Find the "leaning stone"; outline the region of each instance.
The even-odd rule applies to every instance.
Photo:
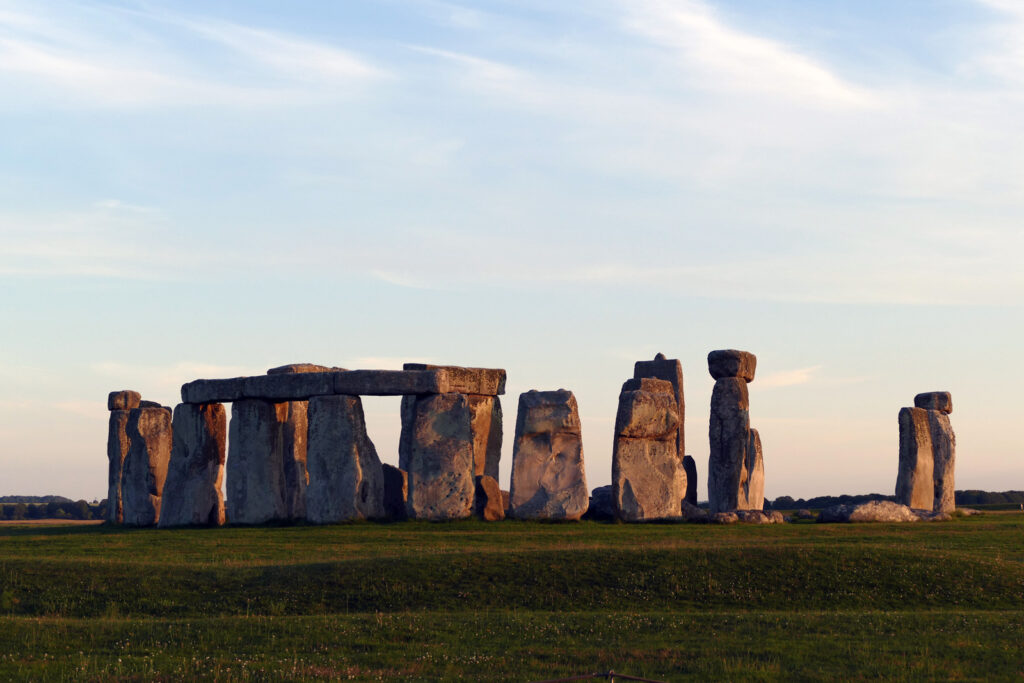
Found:
[[[827,523],[842,522],[917,522],[921,518],[908,506],[890,501],[879,501],[875,500],[853,505],[837,505],[822,510],[818,517],[818,522]]]
[[[914,402],[915,407],[922,408],[928,410],[936,410],[949,415],[953,410],[951,395],[949,392],[928,392],[915,395]]]
[[[949,415],[943,412],[932,410],[928,411],[930,439],[932,444],[934,493],[933,508],[936,512],[950,513],[956,509],[955,500],[955,480],[956,438],[951,426]]]
[[[695,460],[692,456],[686,455],[683,459],[683,466],[687,480],[687,485],[685,501],[694,506],[697,506],[697,473]]]
[[[583,518],[584,519],[602,521],[611,521],[615,520],[615,513],[613,501],[613,487],[610,485],[606,485],[593,489],[590,495],[588,509]]]
[[[685,500],[681,504],[681,515],[683,519],[689,522],[701,523],[705,523],[709,521],[709,517],[708,512]]]
[[[716,524],[736,524],[739,520],[738,516],[735,512],[727,511],[710,514],[710,521]]]
[[[716,381],[712,394],[709,427],[710,452],[707,479],[708,483],[709,509],[713,512],[732,510],[739,508],[741,483],[744,479],[745,465],[750,442],[748,383],[741,378],[724,378]]]
[[[172,423],[173,442],[168,471],[163,491],[159,527],[168,527],[190,525],[218,526],[225,523],[225,509],[222,487],[226,454],[227,418],[224,404],[179,404],[174,411]]]
[[[331,523],[352,520],[381,518],[385,516],[384,503],[384,477],[382,467],[374,446],[367,434],[361,401],[359,396],[316,396],[309,401],[309,435],[307,461],[310,482],[306,494],[306,515],[308,520],[315,523]]]
[[[160,517],[161,500],[172,444],[172,427],[170,414],[162,408],[136,408],[130,412],[126,428],[129,444],[129,450],[124,462],[121,483],[123,523],[132,526],[149,526],[157,524]]]
[[[899,413],[899,467],[896,485],[896,500],[906,506],[922,509],[933,509],[934,499],[934,484],[933,475],[934,467],[930,424],[927,410],[919,408],[902,408]]]
[[[677,451],[681,458],[685,453],[684,425],[685,421],[685,408],[683,375],[680,361],[676,359],[667,359],[664,354],[658,353],[652,361],[637,361],[634,366],[634,378],[650,377],[668,381],[672,384],[673,393],[676,399],[679,424],[677,439]],[[694,486],[697,476],[693,476]],[[687,470],[688,482],[691,481]],[[690,502],[696,503],[696,499]]]
[[[130,410],[112,410],[109,415],[107,448],[108,464],[108,494],[107,521],[119,524],[123,522],[123,511],[121,482],[124,463],[129,451],[129,442],[126,430],[130,414]]]
[[[502,369],[473,368],[469,367],[434,365],[418,363],[405,363],[402,369],[414,371],[442,371],[445,376],[445,392],[494,396],[505,394],[506,371]]]
[[[287,520],[290,516],[288,507],[284,471],[284,425],[288,418],[288,406],[286,402],[278,403],[257,399],[245,399],[234,402],[230,421],[227,466],[227,514],[230,522],[240,524],[260,524],[273,520]]]
[[[748,446],[743,469],[741,473],[740,491],[738,497],[738,509],[755,510],[762,510],[764,506],[764,470],[762,448],[758,430],[750,428]]]
[[[467,518],[472,514],[475,490],[473,452],[472,415],[467,397],[462,394],[449,393],[426,397],[416,399],[409,435],[407,512],[411,518],[437,521]]]
[[[731,350],[717,350],[709,353],[708,358],[709,370],[712,377],[717,380],[725,378],[739,378],[747,382],[754,381],[756,366],[756,355],[745,351]]]
[[[383,504],[385,518],[395,521],[401,521],[407,519],[406,505],[408,490],[408,483],[406,471],[388,464],[382,464],[382,471],[384,487],[384,495]]]
[[[139,392],[128,390],[122,390],[120,391],[110,392],[108,396],[108,410],[112,411],[119,410],[131,410],[139,407],[141,396]]]
[[[485,521],[499,521],[505,518],[501,491],[497,481],[489,475],[475,476],[475,493],[474,512],[477,517]]]

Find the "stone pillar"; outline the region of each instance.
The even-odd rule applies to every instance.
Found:
[[[129,451],[129,440],[126,432],[130,410],[138,408],[141,400],[140,393],[129,390],[110,392],[108,396],[108,409],[110,413],[108,428],[107,455],[108,459],[108,474],[107,521],[118,524],[123,522],[123,513],[121,483],[124,461]]]
[[[503,436],[503,418],[500,400],[498,396],[466,394],[471,416],[471,422],[474,468],[474,476],[489,476],[497,480],[499,476],[499,466]],[[407,471],[411,444],[412,426],[418,400],[428,399],[431,395],[407,395],[402,397],[400,412],[401,418],[401,429],[399,445],[399,468]]]
[[[952,411],[952,400],[949,392],[929,392],[915,396],[915,407],[927,410],[933,463],[933,479],[934,489],[932,510],[936,512],[951,512],[955,510],[955,476],[956,438],[951,426],[949,415]]]
[[[762,510],[764,506],[764,470],[762,448],[758,429],[750,428],[748,446],[743,470],[741,474],[741,482],[737,509],[746,510]]]
[[[899,427],[899,467],[896,485],[896,502],[918,509],[932,510],[935,496],[933,449],[928,409],[910,407],[900,409],[898,417]]]
[[[410,411],[411,417],[406,438],[408,450],[405,457],[408,477],[408,491],[407,510],[410,518],[439,521],[465,518],[472,515],[475,489],[474,474],[474,441],[472,427],[472,413],[467,395],[456,393],[417,396]]]
[[[222,490],[226,452],[227,420],[225,407],[218,403],[208,404],[180,404],[174,409],[172,425],[173,429],[173,444],[163,493],[159,527],[194,525],[218,526],[225,523],[225,508]]]
[[[133,408],[129,413],[126,429],[129,445],[128,453],[125,457],[121,480],[121,493],[124,524],[132,526],[150,526],[157,523],[160,516],[161,500],[172,444],[171,411],[164,407],[152,408]]]
[[[520,395],[515,435],[510,496],[511,516],[520,519],[577,520],[586,512],[589,502],[584,466],[580,421],[576,399],[571,391],[561,389],[557,391],[531,391]]]
[[[751,443],[750,430],[748,382],[753,380],[756,368],[756,357],[748,352],[732,350],[721,350],[709,352],[708,361],[710,374],[716,380],[712,394],[709,429],[710,452],[708,474],[709,512],[714,513],[739,509],[748,502],[741,499],[741,486],[750,479],[747,462]]]
[[[687,485],[686,489],[685,500],[692,505],[697,505],[697,473],[695,460],[692,456],[686,455],[683,459],[683,465],[687,480]]]
[[[272,520],[286,520],[290,518],[284,471],[284,426],[288,419],[290,405],[259,399],[242,399],[234,402],[230,421],[227,466],[227,519],[233,524],[259,524]]]
[[[658,353],[652,361],[636,361],[634,368],[634,379],[653,378],[669,381],[672,385],[677,404],[677,411],[679,418],[679,425],[677,439],[677,452],[680,459],[684,458],[685,452],[684,426],[685,420],[685,408],[683,375],[680,361],[676,359],[667,359],[664,354]]]
[[[306,462],[311,481],[306,492],[306,516],[309,521],[320,524],[365,519],[384,518],[384,473],[374,446],[367,434],[361,401],[358,396],[343,395],[313,397],[309,402],[309,442]]]
[[[663,380],[643,378],[629,380],[623,386],[620,394],[615,426],[615,436],[612,464],[613,503],[617,517],[622,520],[631,521],[677,518],[681,515],[681,504],[687,489],[686,473],[677,452],[679,417],[677,410],[677,401],[671,382]]]

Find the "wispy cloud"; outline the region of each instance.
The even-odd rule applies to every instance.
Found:
[[[773,372],[762,377],[758,377],[756,381],[759,387],[766,388],[772,388],[796,386],[810,383],[815,379],[818,372],[823,368],[821,364],[802,368]]]

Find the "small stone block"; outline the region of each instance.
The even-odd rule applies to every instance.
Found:
[[[561,389],[554,391],[540,391],[532,390],[520,395],[517,422],[516,433],[523,435],[545,433],[580,433],[580,423],[574,395],[571,391]]]
[[[748,382],[754,381],[756,366],[756,356],[749,352],[734,350],[717,350],[709,353],[708,358],[709,371],[713,378],[717,380],[723,378],[738,377]]]
[[[108,396],[108,410],[112,411],[117,410],[131,410],[139,407],[141,399],[140,393],[132,390],[123,390],[112,392]]]
[[[946,414],[951,414],[953,409],[951,395],[949,392],[928,392],[915,395],[914,402],[915,407],[930,410],[936,410]]]

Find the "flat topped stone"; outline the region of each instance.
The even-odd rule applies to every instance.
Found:
[[[314,396],[338,394],[349,395],[397,395],[446,393],[447,377],[444,371],[434,370],[420,371],[363,370],[329,372],[284,373],[227,379],[201,379],[182,385],[182,402],[187,403],[229,402],[247,398],[256,398],[274,401],[296,401],[307,400]]]
[[[267,370],[267,375],[284,374],[307,373],[334,372],[345,371],[345,368],[334,367],[330,367],[307,363],[294,363],[271,368]]]
[[[749,382],[753,381],[756,368],[756,356],[749,352],[730,349],[728,350],[716,350],[708,353],[708,363],[710,373],[715,380],[726,378],[737,377]]]
[[[917,394],[914,398],[914,403],[915,407],[930,410],[936,410],[946,414],[951,414],[952,410],[952,401],[950,392],[928,392]]]
[[[138,392],[130,390],[122,390],[120,391],[110,392],[108,396],[108,410],[112,411],[117,410],[131,410],[139,407],[142,395]]]
[[[446,387],[443,393],[451,392],[467,394],[492,395],[501,395],[505,394],[506,371],[502,369],[475,368],[456,366],[434,365],[418,363],[405,363],[402,368],[407,371],[442,371],[446,377]]]
[[[670,381],[648,377],[642,377],[640,378],[633,378],[624,382],[621,389],[622,392],[633,391],[643,391],[653,393],[665,393],[675,396],[674,387]]]

